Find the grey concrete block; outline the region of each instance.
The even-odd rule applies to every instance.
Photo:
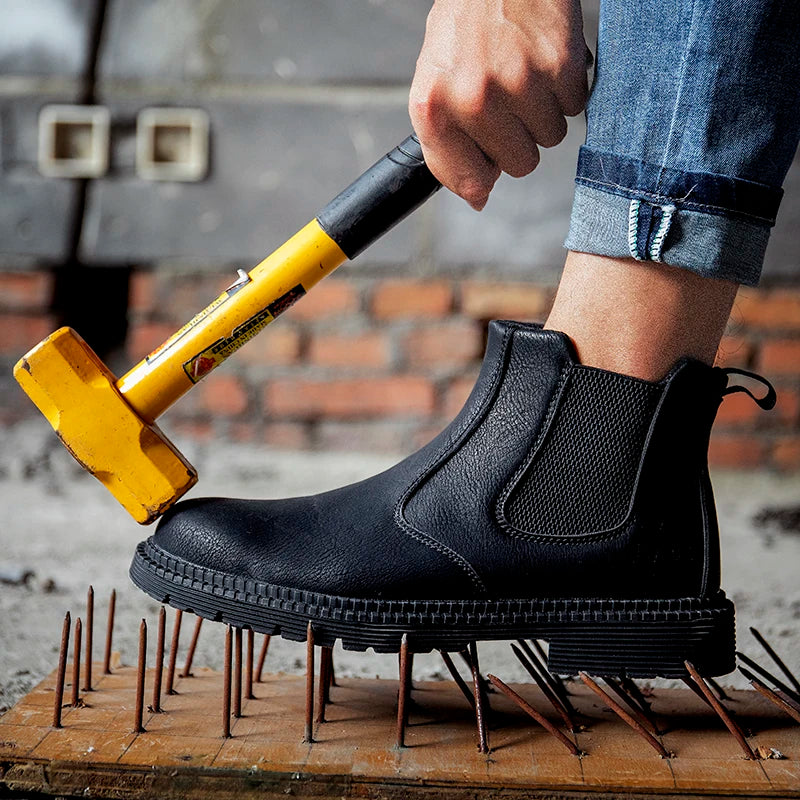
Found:
[[[4,261],[10,256],[19,256],[57,262],[65,259],[68,255],[71,221],[74,214],[76,198],[76,188],[73,181],[46,178],[33,174],[17,174],[11,175],[0,175],[0,255]]]
[[[283,83],[409,83],[423,38],[425,21],[432,0],[238,0],[234,3],[223,0],[110,0],[107,15],[107,36],[102,49],[99,72],[100,79],[138,79],[172,83],[193,80],[224,82],[251,80]]]
[[[97,4],[88,0],[4,0],[2,7],[2,23],[0,27],[0,74],[75,77],[82,75],[86,70],[90,29]]]
[[[446,191],[440,192],[435,201],[434,261],[453,271],[463,270],[478,275],[512,277],[545,281],[553,280],[560,275],[565,256],[563,244],[568,228],[573,195],[574,178],[578,147],[582,144],[585,131],[582,118],[571,119],[569,134],[557,148],[541,151],[541,163],[532,174],[520,180],[502,176],[483,211],[476,213],[461,199]]]
[[[334,196],[377,159],[406,136],[411,127],[404,108],[264,102],[204,101],[197,97],[186,98],[189,105],[206,108],[210,122],[210,165],[208,179],[199,183],[146,182],[135,177],[130,133],[121,132],[115,141],[112,172],[106,180],[91,183],[81,243],[82,256],[89,262],[107,263],[179,260],[209,265],[232,264],[243,267],[264,257],[312,218]],[[370,263],[407,263],[419,255],[423,231],[416,214],[368,251]],[[109,102],[113,128],[117,121],[134,120],[139,110],[154,101],[141,99]]]

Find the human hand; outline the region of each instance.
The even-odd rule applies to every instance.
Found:
[[[480,211],[502,171],[519,178],[530,173],[539,163],[539,147],[553,147],[564,138],[567,128],[566,118],[582,112],[588,95],[587,65],[590,59],[582,31],[580,0],[435,0],[427,21],[425,38],[417,63],[409,98],[409,113],[429,167],[440,182]]]

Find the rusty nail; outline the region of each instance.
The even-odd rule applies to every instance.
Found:
[[[93,645],[93,627],[94,605],[94,590],[90,584],[87,594],[86,621],[85,651],[84,682],[83,690],[87,692],[92,691],[92,667]]]
[[[622,687],[630,696],[634,698],[641,708],[649,711],[650,707],[650,703],[638,686],[626,673],[622,672],[619,676],[619,680]]]
[[[243,667],[242,660],[243,651],[242,644],[242,628],[238,627],[235,630],[234,665],[233,681],[234,679],[233,699],[234,707],[233,714],[236,719],[242,717],[242,671]]]
[[[552,735],[567,747],[571,754],[576,755],[581,755],[580,751],[574,742],[572,741],[529,704],[517,693],[496,676],[489,674],[488,678],[491,683],[543,727]]]
[[[183,678],[192,677],[191,669],[198,640],[203,621],[203,618],[198,616],[196,622],[191,641],[188,649],[186,661],[183,669],[180,675]]]
[[[316,723],[321,723],[325,722],[325,712],[326,706],[329,700],[329,676],[331,648],[322,646],[320,655],[319,682],[317,689],[317,700],[318,708],[316,718]]]
[[[458,652],[468,670],[469,670],[472,675],[472,668],[471,655],[468,648]],[[484,699],[488,705],[488,693],[490,685],[483,675],[479,673],[478,678],[483,691]]]
[[[329,659],[329,689],[338,685],[336,680],[334,667],[333,654],[333,649],[331,648]]]
[[[154,673],[152,702],[151,709],[153,713],[161,713],[162,709],[160,704],[163,669],[165,639],[166,609],[162,604],[159,612],[155,664]]]
[[[259,656],[256,672],[255,682],[258,683],[262,682],[262,674],[265,661],[268,652],[271,638],[268,634],[264,636]]]
[[[65,618],[63,623],[55,690],[53,724],[53,728],[61,728],[61,713],[63,701],[63,694],[65,681],[67,657],[69,645],[69,638],[71,623],[71,617],[69,612],[66,612]]]
[[[323,654],[325,661],[325,684],[324,699],[326,704],[330,703],[330,690],[334,682],[333,679],[333,646],[324,649]]]
[[[80,677],[82,633],[82,622],[79,616],[76,621],[74,632],[73,651],[73,667],[72,680],[71,707],[78,707],[80,703],[79,689],[80,685]]]
[[[558,677],[552,674],[547,667],[546,655],[540,645],[534,639],[534,643],[539,657],[537,658],[526,641],[522,640],[517,640],[522,650],[528,657],[532,665],[547,683],[551,690],[551,693],[556,696],[558,700],[570,716],[571,720],[578,713],[568,698],[568,693]]]
[[[706,677],[705,679],[707,683],[712,689],[716,694],[717,698],[721,701],[729,700],[731,699],[720,684],[712,678]]]
[[[774,662],[792,684],[795,690],[800,694],[800,683],[788,667],[763,636],[755,627],[749,627],[752,634]]]
[[[706,696],[700,689],[691,679],[688,675],[682,678],[684,684],[701,700],[708,706],[713,709],[713,707],[709,701]]]
[[[440,651],[441,656],[454,681],[465,697],[474,711],[475,705],[474,696],[456,668],[449,654],[445,651]]]
[[[247,652],[245,666],[245,699],[255,699],[253,692],[254,641],[254,633],[252,629],[247,629]]]
[[[738,668],[749,681],[756,691],[757,691],[790,716],[796,721],[800,723],[800,711],[759,680],[756,676],[741,666]]]
[[[145,679],[146,662],[147,640],[147,627],[146,620],[142,619],[140,625],[137,670],[136,701],[135,708],[134,728],[133,732],[138,734],[144,732],[143,721]]]
[[[311,621],[309,620],[307,627],[306,652],[307,659],[306,672],[306,707],[304,737],[304,741],[308,743],[313,743],[314,689],[314,662],[315,658],[314,635]]]
[[[104,658],[104,674],[111,674],[111,667],[110,667],[112,651],[112,645],[116,599],[116,589],[111,591],[109,603]]]
[[[664,747],[659,740],[648,731],[638,720],[633,717],[624,709],[588,675],[584,672],[580,672],[579,677],[584,683],[603,700],[605,704],[652,746],[661,757],[668,759],[671,755]]]
[[[705,696],[709,703],[731,733],[739,744],[747,759],[755,760],[757,757],[750,746],[747,742],[742,731],[705,682],[703,678],[696,669],[688,660],[683,663],[692,679]]]
[[[511,642],[511,649],[514,654],[528,673],[533,679],[545,697],[562,719],[567,729],[573,732],[577,732],[578,728],[577,724],[569,711],[565,708],[548,683],[536,668],[534,663],[529,661],[525,654]]]
[[[168,664],[166,685],[165,692],[166,695],[173,695],[177,693],[174,688],[174,683],[182,620],[183,611],[180,609],[176,609],[175,617],[173,626],[170,649],[170,655]]]
[[[791,697],[796,702],[800,702],[800,696],[785,683],[778,678],[773,674],[764,668],[744,654],[737,651],[736,656],[755,672],[763,678],[772,682],[777,687],[782,690]]]
[[[411,674],[411,661],[407,634],[403,634],[401,642],[399,657],[399,677],[396,738],[396,746],[400,748],[405,747],[405,731],[408,719],[408,704],[410,692]]]
[[[568,698],[568,692],[561,678],[550,671],[548,667],[548,657],[541,645],[537,640],[533,639],[531,642],[538,656],[539,664],[541,672],[550,685],[556,695],[571,714],[577,713]],[[520,644],[525,649],[526,642],[520,640]]]
[[[223,738],[231,738],[231,681],[232,659],[232,628],[229,624],[226,629],[224,656],[223,683],[222,709],[223,723]]]
[[[621,684],[609,676],[603,676],[604,680],[610,689],[626,704],[633,715],[652,735],[658,736],[660,733],[653,719],[650,717],[648,712],[639,705],[633,697],[631,697]]]
[[[471,666],[473,681],[473,691],[475,702],[476,721],[479,741],[478,748],[481,753],[489,753],[486,719],[484,711],[484,695],[479,667],[477,646],[475,642],[471,642],[468,651]]]

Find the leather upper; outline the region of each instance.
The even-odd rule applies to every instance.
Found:
[[[160,549],[192,564],[277,585],[348,597],[443,599],[537,597],[676,597],[712,595],[719,585],[719,560],[715,510],[705,463],[709,432],[727,380],[720,370],[684,359],[653,389],[658,399],[656,410],[645,420],[645,446],[633,454],[635,481],[625,508],[613,528],[574,535],[550,535],[547,530],[525,531],[509,522],[508,499],[515,486],[540,465],[539,456],[569,397],[565,390],[575,370],[589,370],[578,364],[571,342],[563,334],[520,323],[491,322],[484,363],[472,393],[456,419],[429,444],[390,469],[365,481],[313,496],[281,500],[198,499],[181,502],[163,517],[153,538]],[[589,436],[574,446],[592,448]]]

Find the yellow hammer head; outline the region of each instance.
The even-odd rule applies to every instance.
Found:
[[[122,506],[141,524],[151,523],[197,482],[197,472],[155,425],[140,418],[116,387],[116,378],[78,334],[70,328],[61,328],[34,347],[14,367],[14,377],[50,423],[65,446],[83,467],[101,481]]]

